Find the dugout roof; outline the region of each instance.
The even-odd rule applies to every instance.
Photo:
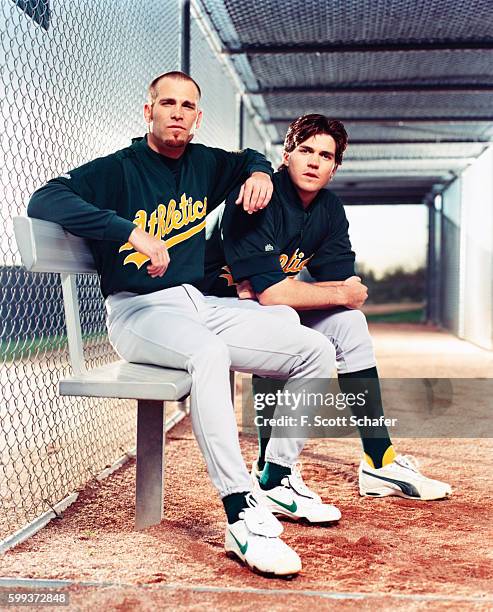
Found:
[[[255,107],[268,127],[273,141],[279,148],[289,122],[304,112],[319,112],[343,120],[350,136],[350,148],[332,186],[348,203],[420,203],[433,189],[440,190],[486,148],[493,137],[493,6],[490,0],[278,0],[199,0],[220,39],[223,52],[229,55]]]

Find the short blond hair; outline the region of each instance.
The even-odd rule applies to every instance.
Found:
[[[199,96],[199,100],[201,97],[201,90],[197,82],[191,77],[187,74],[183,72],[179,71],[172,71],[165,73],[161,74],[154,79],[148,86],[148,99],[151,106],[155,102],[158,94],[157,87],[159,82],[164,78],[171,78],[177,80],[184,81],[188,81],[193,83],[197,89]]]

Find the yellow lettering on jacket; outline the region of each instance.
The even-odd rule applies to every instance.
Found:
[[[191,220],[194,221],[199,218],[201,218],[205,215],[206,211],[207,201],[205,197],[204,202],[197,200],[193,205],[193,211],[191,216]]]
[[[206,216],[207,208],[207,197],[202,200],[197,200],[192,206],[193,198],[187,196],[183,192],[178,207],[176,200],[171,199],[167,206],[161,202],[149,216],[146,210],[137,211],[133,223],[151,235],[161,240],[167,236],[174,230],[179,230],[193,222]],[[169,248],[186,240],[196,234],[200,233],[205,227],[205,218],[202,222],[189,229],[166,240],[165,245]],[[151,258],[139,252],[135,251],[125,258],[123,264],[133,263],[139,268]],[[133,246],[128,242],[119,247],[119,252],[133,250]]]
[[[297,249],[296,250],[291,257],[285,254],[280,255],[280,260],[281,266],[283,270],[286,274],[291,273],[299,273],[309,262],[312,259],[313,255],[305,259],[305,254]]]
[[[303,252],[298,252],[298,248],[290,258],[288,254],[281,254],[279,257],[280,264],[283,272],[287,274],[292,273],[296,274],[302,271],[313,257],[313,255],[304,259],[305,255]],[[227,266],[223,266],[222,269],[223,273],[219,275],[219,278],[224,278],[227,283],[227,287],[238,284],[234,280],[230,268]]]
[[[133,223],[138,227],[145,231],[147,223],[147,214],[145,210],[139,210],[136,214]],[[131,242],[127,242],[119,248],[119,252],[133,249],[133,246],[129,243]]]

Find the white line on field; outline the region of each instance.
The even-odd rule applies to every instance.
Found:
[[[295,595],[307,597],[317,597],[329,599],[364,599],[389,598],[405,600],[422,601],[468,602],[487,603],[493,603],[493,596],[460,596],[450,595],[379,592],[338,592],[309,590],[283,589],[221,587],[202,585],[176,584],[172,583],[165,584],[139,585],[120,583],[63,580],[49,579],[29,579],[13,578],[0,578],[0,589],[7,588],[45,589],[49,588],[56,589],[74,587],[89,587],[142,590],[176,590],[219,593],[237,593],[261,595]]]

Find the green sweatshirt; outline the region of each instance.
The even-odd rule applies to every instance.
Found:
[[[244,182],[253,172],[260,171],[271,175],[271,168],[264,156],[250,149],[238,152],[228,152],[198,144],[189,144],[176,167],[171,170],[166,158],[151,149],[145,138],[133,139],[131,146],[104,157],[96,159],[49,182],[33,194],[28,206],[28,215],[57,223],[73,234],[89,239],[89,243],[101,281],[101,289],[104,296],[123,291],[145,294],[185,283],[199,285],[204,275],[205,227],[205,215],[223,201],[230,190]],[[164,240],[170,253],[170,265],[162,278],[151,278],[146,269],[150,262],[149,258],[138,252],[127,242],[130,234],[136,225],[155,237]]]

